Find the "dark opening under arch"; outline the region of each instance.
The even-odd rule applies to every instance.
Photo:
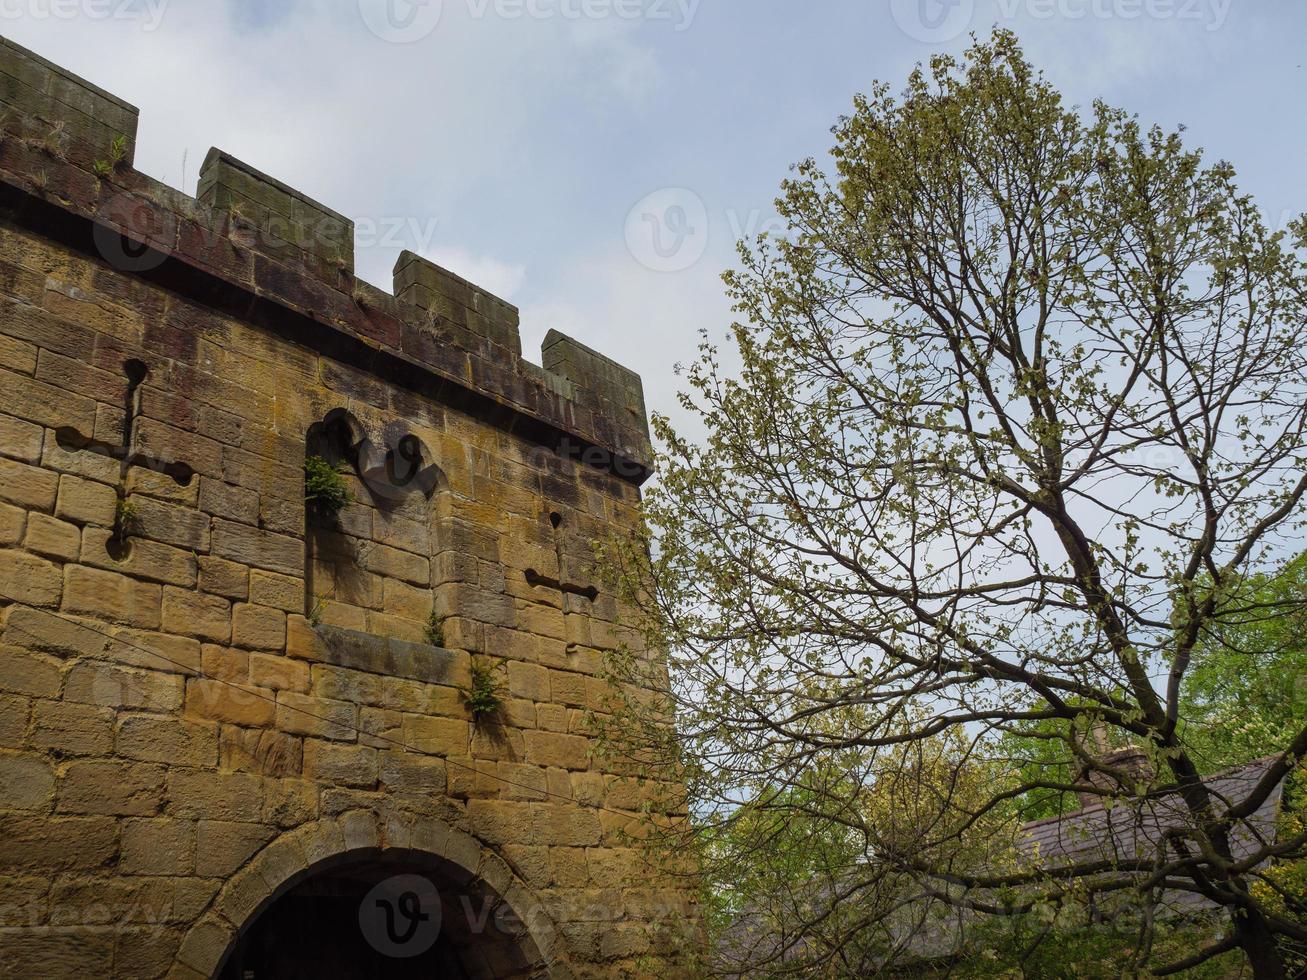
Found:
[[[296,980],[305,976],[321,980],[417,980],[545,977],[549,974],[525,925],[501,898],[461,867],[429,853],[403,850],[355,851],[330,859],[291,880],[245,923],[216,976],[221,980]]]

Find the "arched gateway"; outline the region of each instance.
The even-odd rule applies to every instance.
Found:
[[[372,813],[362,811],[297,829],[268,845],[218,894],[209,913],[192,930],[180,952],[175,972],[194,971],[223,980],[258,980],[306,976],[327,980],[430,978],[511,978],[571,976],[557,960],[558,931],[541,906],[503,861],[469,835],[438,821],[378,825]]]
[[[379,820],[371,811],[358,811],[298,828],[266,845],[217,895],[206,915],[192,927],[179,952],[172,974],[182,976],[194,973],[229,980],[263,980],[300,976],[322,978],[410,977],[499,978],[571,976],[556,927],[538,900],[503,860],[469,834],[436,819],[416,819],[410,815]]]

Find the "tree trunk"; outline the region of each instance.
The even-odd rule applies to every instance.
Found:
[[[1233,918],[1235,935],[1248,960],[1256,980],[1287,980],[1286,969],[1273,934],[1260,914],[1253,912],[1236,912]]]

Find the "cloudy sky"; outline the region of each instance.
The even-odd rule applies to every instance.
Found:
[[[400,248],[417,250],[521,306],[524,349],[533,359],[546,330],[557,327],[642,372],[651,408],[672,409],[676,362],[691,358],[700,327],[719,335],[730,321],[718,274],[733,260],[732,241],[767,229],[777,186],[792,161],[827,150],[830,125],[873,80],[902,81],[915,61],[966,45],[966,32],[1002,24],[1018,31],[1032,57],[1076,105],[1101,97],[1166,126],[1187,125],[1191,140],[1234,164],[1275,225],[1306,207],[1307,4],[1295,0],[229,0],[0,0],[0,32],[120,95],[142,109],[137,167],[191,194],[207,149],[217,145],[358,221],[360,275],[386,288]]]

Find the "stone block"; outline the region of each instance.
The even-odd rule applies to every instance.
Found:
[[[229,725],[223,727],[220,742],[220,765],[223,770],[258,774],[280,778],[300,774],[302,767],[302,738],[275,731],[247,729]]]
[[[404,678],[382,677],[382,703],[385,707],[416,714],[435,715],[464,719],[470,718],[463,692],[451,687],[428,684]]]
[[[27,698],[9,695],[0,695],[0,746],[8,748],[16,748],[22,745],[27,728],[31,703]]]
[[[603,836],[603,826],[596,811],[560,804],[535,804],[532,811],[534,839],[539,843],[553,846],[586,847],[598,846]]]
[[[59,474],[37,466],[32,466],[0,456],[0,499],[31,511],[55,511],[55,499],[59,494]]]
[[[65,474],[59,478],[58,496],[55,509],[56,516],[73,522],[111,528],[115,522],[118,498],[114,489],[106,484]]]
[[[403,742],[421,752],[443,757],[467,757],[470,750],[471,727],[468,722],[456,719],[428,717],[413,715],[405,715],[402,724],[402,736]]]
[[[247,727],[272,727],[277,715],[276,692],[228,682],[199,678],[188,681],[185,706],[187,714],[197,718],[226,722]]]
[[[316,697],[289,691],[281,691],[278,696],[276,724],[279,731],[341,741],[354,741],[357,737],[357,707],[351,703]]]
[[[155,629],[160,626],[162,590],[159,585],[140,582],[122,575],[102,570],[70,565],[66,567],[64,587],[64,609],[72,613],[88,615],[147,629]]]
[[[222,446],[215,441],[152,418],[142,417],[135,430],[139,451],[159,461],[184,463],[203,476],[219,476],[222,472]]]
[[[385,578],[390,578],[420,586],[429,587],[431,577],[429,560],[420,556],[383,545],[369,544],[360,549],[359,562],[363,568]]]
[[[230,875],[251,859],[274,835],[274,830],[258,823],[237,823],[209,820],[200,820],[197,827],[195,856],[196,874],[206,877],[225,877]]]
[[[195,853],[196,824],[191,821],[164,818],[160,819],[133,819],[123,822],[119,869],[127,875],[181,876],[193,873]]]
[[[48,819],[44,816],[30,813],[0,813],[0,868],[11,870],[27,870],[49,875],[59,872],[83,872],[103,867],[115,856],[118,848],[117,821],[104,817],[61,817]],[[44,972],[38,970],[28,976],[45,976]]]
[[[201,770],[172,769],[168,774],[168,815],[179,818],[241,823],[258,821],[262,810],[264,780],[255,774],[220,772]]]
[[[317,818],[319,811],[318,802],[319,786],[307,779],[287,779],[272,780],[267,784],[263,814],[263,821],[282,827],[296,827]]]
[[[13,547],[21,542],[26,529],[27,513],[21,508],[5,504],[0,504],[0,548]]]
[[[448,794],[455,799],[498,799],[502,786],[498,777],[498,763],[493,760],[481,760],[448,758],[447,762]]]
[[[198,768],[215,767],[218,762],[218,725],[189,723],[175,717],[165,716],[142,715],[127,717],[119,722],[115,744],[118,755],[135,760]]]
[[[288,613],[302,613],[304,609],[304,585],[302,579],[256,569],[249,574],[249,598],[251,602],[278,609]]]
[[[540,767],[505,761],[498,763],[498,772],[501,783],[501,799],[516,801],[545,801],[548,797],[548,783],[546,771]]]
[[[473,834],[488,845],[501,846],[509,843],[522,844],[535,844],[536,820],[533,808],[540,805],[496,800],[469,800],[467,807],[468,820]]]
[[[251,682],[260,687],[278,691],[288,691],[304,693],[309,690],[311,682],[309,665],[280,654],[251,653],[249,659],[249,674]]]
[[[28,522],[24,546],[29,551],[42,556],[65,562],[76,560],[80,550],[81,534],[77,526],[40,513],[33,513]]]
[[[537,726],[541,729],[558,733],[567,733],[569,728],[569,711],[565,706],[552,704],[537,704],[536,709]]]
[[[198,560],[199,572],[199,587],[201,591],[220,596],[232,600],[244,601],[250,596],[250,571],[246,566],[211,556],[200,556]]]
[[[133,528],[133,535],[192,551],[208,551],[210,544],[210,519],[207,514],[147,497],[135,496],[128,499],[136,512]]]
[[[180,484],[168,473],[145,468],[134,465],[128,472],[125,488],[127,495],[143,495],[192,509],[198,506],[200,487],[200,478],[193,475],[189,481]],[[113,437],[115,441],[122,438],[120,433]]]
[[[35,606],[54,607],[59,605],[64,587],[64,575],[60,566],[21,551],[7,549],[0,551],[0,599]]]
[[[412,620],[425,625],[430,618],[433,607],[433,597],[429,587],[418,588],[390,579],[385,579],[383,590],[383,607],[388,614]]]
[[[302,576],[304,559],[303,544],[299,539],[264,531],[249,526],[215,518],[213,524],[212,551],[214,555],[245,565],[290,576]]]
[[[286,643],[286,615],[283,611],[264,606],[238,603],[233,609],[232,642],[236,646],[257,650],[283,650]]]
[[[526,761],[535,765],[556,767],[571,770],[584,770],[589,768],[589,741],[580,736],[543,731],[529,731],[524,733]]]
[[[102,655],[110,643],[110,639],[98,624],[92,625],[43,610],[15,607],[10,610],[1,635],[4,643],[52,654],[61,658]]]
[[[213,975],[235,936],[233,928],[215,916],[210,915],[188,931],[177,954],[177,965],[170,971],[168,980],[199,980]]]
[[[63,675],[60,661],[39,652],[16,646],[4,645],[0,647],[0,691],[27,696],[46,698],[58,698],[62,687]]]
[[[257,492],[246,488],[229,484],[215,478],[205,477],[200,480],[199,508],[207,514],[239,523],[251,525],[257,525],[259,517],[259,496]]]
[[[0,800],[5,809],[16,810],[35,810],[48,811],[53,803],[55,784],[55,776],[52,767],[43,759],[29,755],[0,755]]]
[[[377,784],[379,770],[379,757],[376,749],[360,745],[350,745],[307,738],[304,744],[304,774],[306,778],[360,788],[371,788]]]
[[[56,751],[66,756],[81,755],[108,755],[113,749],[113,714],[110,710],[89,705],[54,701],[36,701],[32,710],[32,728],[28,743],[34,748],[46,751]]]
[[[399,751],[382,751],[380,758],[379,778],[383,788],[396,793],[420,793],[425,795],[438,796],[445,793],[447,786],[447,770],[445,761],[414,753]]]
[[[0,454],[23,462],[34,463],[40,460],[45,431],[42,426],[23,421],[7,414],[0,413]]]
[[[142,710],[163,713],[176,711],[184,700],[184,679],[180,674],[132,669],[112,662],[84,660],[75,664],[69,672],[64,688],[63,700],[116,709]]]
[[[164,629],[168,632],[224,644],[230,642],[232,637],[232,607],[230,602],[222,597],[168,587],[163,590],[162,617]]]
[[[546,702],[550,700],[550,675],[547,669],[539,665],[521,662],[509,662],[508,667],[509,690],[514,696],[537,702]]]
[[[312,670],[312,689],[314,694],[319,697],[363,705],[382,705],[386,700],[383,692],[384,678],[375,674],[328,665],[315,665]]]
[[[82,533],[80,560],[84,564],[142,579],[189,589],[195,586],[197,579],[197,558],[193,553],[148,540],[133,537],[129,538],[127,554],[120,558],[114,558],[109,549],[113,533],[109,528],[87,527]]]
[[[193,675],[201,671],[202,665],[202,648],[199,641],[189,638],[152,632],[129,630],[115,630],[113,638],[103,644],[105,655],[122,664],[157,671]],[[93,638],[98,634],[82,631]]]
[[[162,766],[113,760],[87,760],[70,763],[59,783],[57,809],[61,813],[103,815],[142,816],[154,815],[162,809],[165,797],[165,770]]]

